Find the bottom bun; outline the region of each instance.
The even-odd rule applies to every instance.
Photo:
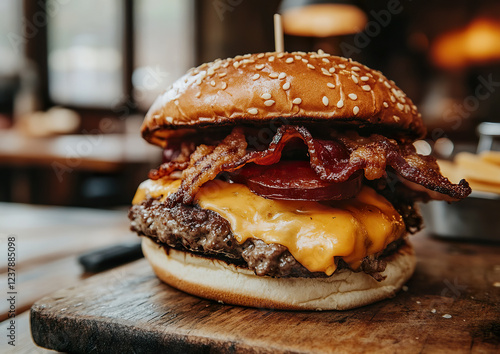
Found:
[[[387,278],[380,283],[364,272],[355,272],[345,269],[335,272],[332,276],[323,278],[276,278],[256,275],[251,271],[228,264],[223,261],[201,257],[193,254],[172,249],[166,250],[147,237],[143,237],[142,246],[145,257],[149,260],[156,275],[164,282],[178,289],[197,296],[229,304],[263,308],[291,310],[345,310],[369,304],[393,296],[413,274],[416,262],[412,247],[408,242],[394,254],[386,258],[387,264],[385,271],[381,273]]]

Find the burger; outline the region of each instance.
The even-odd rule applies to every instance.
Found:
[[[419,200],[439,199],[453,201],[465,198],[471,191],[465,179],[454,185],[441,174],[434,158],[417,154],[413,141],[425,136],[426,131],[416,106],[395,84],[380,73],[354,61],[320,52],[292,52],[249,54],[212,62],[190,70],[156,99],[146,116],[141,129],[146,140],[163,148],[163,162],[138,189],[129,213],[132,229],[142,237],[143,252],[158,277],[171,286],[193,295],[229,304],[266,308],[297,310],[342,310],[361,306],[393,296],[413,274],[416,260],[407,236],[421,229],[422,220],[414,203]]]

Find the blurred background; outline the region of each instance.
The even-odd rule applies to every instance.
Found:
[[[321,49],[329,53],[350,57],[382,72],[397,83],[417,104],[429,129],[429,135],[420,148],[428,153],[432,147],[436,154],[447,157],[458,150],[474,151],[478,141],[476,129],[481,122],[500,122],[500,2],[493,0],[394,0],[336,1],[274,0],[0,0],[0,201],[24,203],[106,208],[129,204],[137,186],[161,160],[161,150],[142,141],[139,130],[143,116],[156,96],[189,68],[207,61],[248,53],[274,51],[273,14],[279,11],[283,16],[286,51],[313,51]]]

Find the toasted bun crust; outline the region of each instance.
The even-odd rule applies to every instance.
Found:
[[[327,278],[275,278],[263,276],[257,276],[251,271],[233,266],[218,260],[203,258],[192,254],[171,249],[167,251],[147,237],[143,237],[142,246],[145,257],[149,260],[155,273],[162,281],[178,289],[197,296],[229,304],[263,308],[270,308],[288,310],[345,310],[361,306],[392,297],[413,274],[416,262],[412,247],[408,244],[400,249],[397,253],[387,258],[388,264],[386,269],[382,274],[388,276],[384,281],[378,282],[368,275],[362,272],[357,273],[344,269]]]
[[[320,122],[331,124],[346,124],[355,126],[374,125],[378,128],[392,133],[394,137],[402,136],[412,139],[425,136],[425,130],[421,117],[412,101],[392,82],[381,73],[354,61],[323,53],[265,53],[241,56],[215,61],[192,69],[158,97],[147,114],[142,127],[143,138],[162,147],[170,136],[182,136],[196,127],[265,123],[274,119],[283,118],[286,122],[299,124],[303,123]]]

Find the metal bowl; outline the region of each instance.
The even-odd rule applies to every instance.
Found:
[[[433,201],[426,203],[422,203],[420,207],[425,223],[428,232],[439,237],[500,242],[500,195],[492,193],[474,191],[468,197],[461,201],[452,203],[448,203],[444,201]]]

